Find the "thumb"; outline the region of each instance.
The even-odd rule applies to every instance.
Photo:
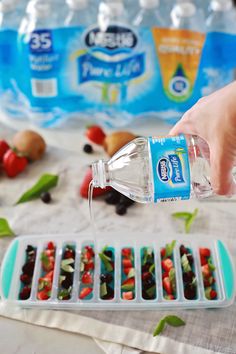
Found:
[[[192,115],[191,111],[187,111],[183,116],[179,122],[170,130],[169,135],[190,134],[188,135],[198,135],[194,123],[193,125],[191,117]]]
[[[236,184],[235,184],[232,172],[234,165],[233,159],[227,158],[227,154],[221,149],[217,147],[212,148],[210,151],[211,177],[211,181],[212,187],[215,193],[219,195],[226,195],[230,196],[236,194]]]

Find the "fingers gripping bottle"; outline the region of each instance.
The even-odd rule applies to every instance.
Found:
[[[194,197],[199,199],[208,197],[213,194],[210,181],[209,149],[206,143],[201,139],[195,136],[181,136],[154,137],[148,138],[140,137],[132,141],[119,151],[108,161],[100,160],[92,164],[93,178],[93,186],[104,188],[107,186],[111,186],[134,201],[145,203],[169,201],[186,200]]]

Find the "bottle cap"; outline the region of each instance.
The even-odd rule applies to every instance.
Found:
[[[233,4],[232,0],[212,0],[210,6],[213,11],[227,11],[233,8]]]
[[[86,8],[88,5],[88,0],[66,0],[67,5],[73,10],[78,10]]]
[[[145,9],[150,9],[158,7],[160,3],[160,0],[139,0],[140,6],[141,7]]]
[[[171,12],[171,16],[177,17],[179,18],[183,18],[192,17],[196,12],[196,7],[193,3],[189,2],[182,2],[184,3],[176,4]]]
[[[28,5],[26,9],[26,13],[30,15],[33,15],[38,18],[45,18],[51,15],[51,6],[50,2],[35,0],[31,0]]]

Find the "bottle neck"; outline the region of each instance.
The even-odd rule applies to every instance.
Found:
[[[95,187],[106,188],[109,184],[110,186],[110,179],[108,169],[108,163],[102,160],[98,160],[92,164],[92,168],[93,186]]]

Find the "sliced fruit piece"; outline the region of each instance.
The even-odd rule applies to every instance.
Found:
[[[123,290],[127,291],[134,290],[135,286],[135,278],[130,278],[128,279],[127,279],[122,283],[121,288]]]
[[[86,132],[86,137],[92,142],[98,145],[103,145],[104,140],[106,136],[106,135],[101,127],[97,125],[93,125],[89,127],[88,128]]]
[[[164,258],[166,254],[166,252],[165,248],[162,248],[161,251],[161,258]]]
[[[0,140],[0,164],[3,160],[3,158],[5,154],[10,148],[10,147],[6,141],[4,140]]]
[[[192,270],[187,257],[187,254],[183,254],[183,256],[181,258],[181,262],[183,270],[183,272],[185,272],[186,273],[191,271]]]
[[[92,288],[86,287],[84,288],[80,291],[80,293],[79,298],[82,299],[86,298],[93,290]]]
[[[205,295],[208,300],[212,300],[217,298],[217,292],[210,287],[207,287],[205,290]]]
[[[129,273],[133,268],[131,267],[127,267],[129,268],[123,268],[123,271],[125,275],[128,275]]]
[[[200,252],[200,256],[205,257],[210,257],[211,256],[211,252],[210,249],[206,248],[200,248],[199,251]]]
[[[163,297],[167,300],[175,300],[175,299],[174,295],[170,294],[171,295],[166,295]]]
[[[126,268],[131,268],[132,266],[132,261],[129,259],[123,259],[122,262],[123,267]]]
[[[200,260],[201,266],[206,265],[208,262],[206,258],[206,257],[200,255]]]
[[[127,291],[122,293],[122,298],[125,300],[133,300],[133,292],[131,291]]]
[[[87,171],[80,187],[80,195],[83,199],[84,198],[88,199],[88,194],[90,182],[91,182],[93,177],[91,168]],[[94,198],[105,194],[112,188],[108,187],[103,189],[99,188],[94,188],[93,191],[93,198]]]
[[[37,298],[40,300],[48,300],[50,297],[48,290],[44,289],[46,290],[39,291],[37,294]]]
[[[82,283],[87,284],[92,284],[93,281],[92,276],[90,272],[84,272],[84,274],[83,274],[81,279]]]
[[[162,268],[165,272],[169,272],[172,267],[173,269],[173,263],[171,259],[167,258],[168,259],[162,260],[161,265],[162,263]]]
[[[172,295],[173,293],[173,291],[170,279],[171,278],[167,277],[163,279],[163,287],[164,289],[168,295]]]
[[[132,256],[132,252],[131,248],[126,248],[122,249],[122,256],[125,257],[130,258]]]
[[[205,265],[201,267],[202,273],[204,278],[210,278],[212,274],[210,268],[208,264]]]
[[[9,178],[13,178],[24,171],[28,164],[28,160],[24,157],[18,156],[15,151],[14,151],[10,149],[4,154],[3,160],[3,164],[4,170]]]

